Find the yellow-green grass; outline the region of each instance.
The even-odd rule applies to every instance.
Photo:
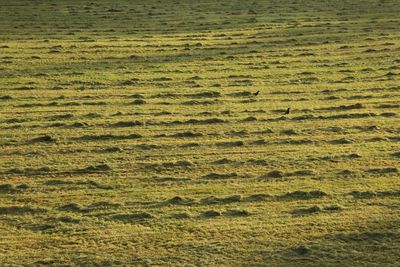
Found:
[[[1,1],[0,18],[0,266],[40,265],[247,266],[395,266],[399,260],[400,238],[399,225],[400,91],[400,8],[396,0],[332,1],[101,1]]]

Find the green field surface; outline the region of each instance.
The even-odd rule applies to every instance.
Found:
[[[86,1],[70,0],[0,1],[0,266],[399,266],[400,252],[400,2],[396,0],[240,0],[200,1],[184,0]]]

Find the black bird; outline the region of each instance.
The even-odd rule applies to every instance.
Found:
[[[290,113],[290,108],[288,108],[284,114],[286,115]]]
[[[252,94],[255,96],[257,96],[258,95],[260,91],[258,91]]]

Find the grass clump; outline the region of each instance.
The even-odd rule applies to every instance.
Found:
[[[138,213],[119,214],[115,215],[111,217],[113,220],[122,222],[127,223],[133,223],[142,221],[154,218],[155,217],[151,214],[146,212],[136,212]]]
[[[36,143],[55,143],[57,140],[53,137],[49,135],[45,135],[41,136],[31,139],[29,143],[35,144]]]

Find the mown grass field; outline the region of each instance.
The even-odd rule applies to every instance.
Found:
[[[0,20],[0,266],[42,265],[129,266],[397,266],[400,260],[400,184],[399,169],[400,147],[400,6],[397,0],[295,1],[291,0],[219,1],[110,1],[1,1]]]

